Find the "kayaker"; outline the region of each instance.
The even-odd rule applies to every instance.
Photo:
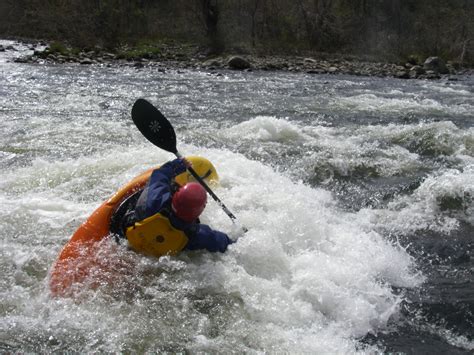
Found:
[[[212,229],[207,225],[199,223],[199,217],[205,208],[207,200],[207,194],[205,190],[200,184],[193,182],[180,186],[174,182],[174,178],[184,172],[192,164],[185,159],[175,159],[154,170],[143,191],[140,195],[133,209],[126,213],[122,220],[122,225],[131,248],[139,252],[150,255],[159,256],[167,254],[175,254],[183,249],[190,250],[206,249],[211,252],[225,252],[228,246],[232,241],[226,234]]]

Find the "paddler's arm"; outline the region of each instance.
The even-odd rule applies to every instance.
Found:
[[[212,229],[208,226],[204,224],[196,224],[193,229],[194,229],[193,233],[187,233],[189,239],[188,243],[184,249],[190,250],[194,250],[205,249],[211,252],[225,252],[228,246],[234,242],[224,233]]]
[[[136,205],[135,212],[137,219],[143,219],[153,215],[159,212],[171,198],[172,195],[171,188],[172,179],[178,175],[186,171],[187,161],[183,159],[176,159],[162,165],[161,167],[153,171],[145,188],[138,200]]]

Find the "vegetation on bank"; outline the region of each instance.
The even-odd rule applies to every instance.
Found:
[[[184,44],[180,44],[158,41],[143,41],[134,45],[124,44],[114,48],[105,48],[98,45],[83,47],[71,46],[68,42],[56,41],[50,41],[44,50],[36,50],[33,56],[44,59],[65,59],[76,60],[82,57],[87,57],[90,59],[95,59],[104,57],[108,59],[130,61],[128,62],[148,60],[152,61],[166,60],[180,58],[189,58],[193,57],[198,49],[197,47]]]
[[[291,54],[296,55],[306,53],[341,53],[395,62],[406,59],[410,56],[419,62],[424,58],[435,55],[466,65],[474,64],[474,1],[470,0],[233,0],[100,0],[91,1],[73,0],[68,1],[48,0],[6,0],[0,3],[2,18],[0,25],[0,35],[18,36],[55,40],[68,43],[77,48],[92,50],[98,46],[106,50],[114,50],[125,59],[157,57],[161,54],[158,43],[173,41],[179,43],[191,43],[205,49],[207,54],[218,54],[226,51],[253,54]],[[65,51],[60,47],[50,50]]]
[[[109,51],[97,46],[92,50],[82,50],[76,47],[71,47],[59,42],[52,42],[48,47],[43,40],[41,43],[29,43],[29,49],[34,50],[33,54],[18,57],[13,61],[21,63],[54,64],[68,63],[73,64],[93,64],[103,66],[123,66],[134,67],[138,69],[143,67],[156,68],[160,71],[188,69],[202,70],[213,72],[225,69],[242,70],[254,70],[298,72],[304,72],[308,74],[342,74],[364,76],[391,77],[406,79],[435,79],[458,80],[457,75],[470,74],[471,70],[459,66],[452,62],[445,63],[440,57],[430,57],[419,63],[415,57],[399,63],[378,62],[348,55],[319,53],[317,59],[311,56],[291,55],[237,55],[229,53],[222,53],[209,58],[198,46],[189,44],[185,45],[174,42],[166,43],[162,42],[144,43],[138,46],[132,47],[125,45],[114,51]],[[0,45],[0,50],[15,50],[14,45],[3,49]]]

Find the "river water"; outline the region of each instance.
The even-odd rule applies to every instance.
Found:
[[[389,351],[463,354],[474,351],[474,227],[474,78],[465,76],[456,81],[407,81],[392,79],[262,72],[205,72],[70,65],[34,65],[13,63],[10,59],[30,50],[19,43],[0,41],[18,50],[0,53],[0,230],[2,247],[0,257],[0,348],[2,352],[99,351],[109,352],[342,353]],[[132,124],[130,113],[134,100],[146,97],[160,109],[175,126],[180,153],[207,156],[216,166],[222,182],[214,191],[249,230],[224,254],[185,252],[178,257],[144,258],[108,240],[101,246],[130,266],[116,282],[92,290],[86,287],[76,299],[51,298],[48,288],[48,273],[63,245],[89,214],[123,184],[141,172],[173,157],[147,142]],[[209,202],[202,221],[235,237],[240,234],[216,203]]]

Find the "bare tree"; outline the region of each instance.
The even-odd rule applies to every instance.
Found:
[[[204,20],[206,31],[206,35],[209,41],[210,46],[213,51],[220,51],[222,48],[222,44],[219,38],[218,28],[219,16],[219,11],[218,0],[199,0],[201,4],[201,8],[202,14]]]
[[[333,11],[335,2],[334,0],[298,0],[299,8],[301,12],[310,44],[318,48],[322,48],[337,40],[338,32]]]

